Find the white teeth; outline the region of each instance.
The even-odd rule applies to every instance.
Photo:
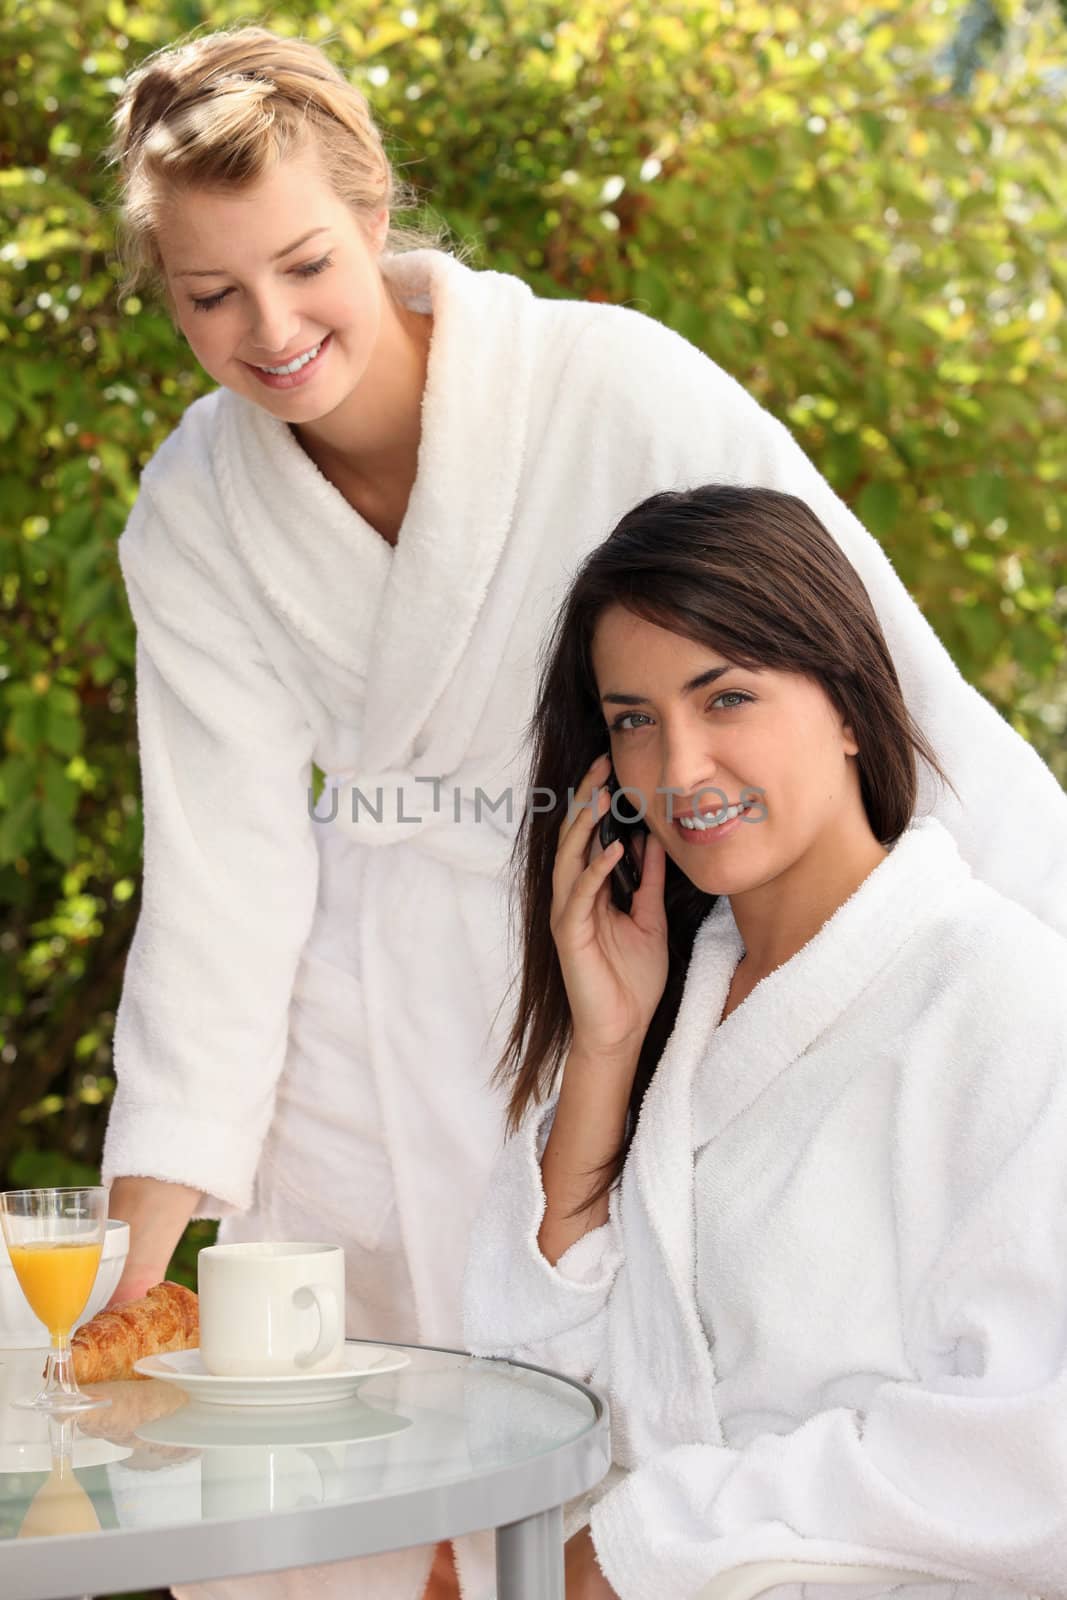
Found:
[[[299,370],[317,356],[324,341],[320,341],[314,348],[284,366],[263,366],[260,370],[276,375],[291,374]]]
[[[728,807],[724,813],[717,812],[705,814],[702,818],[695,815],[677,819],[684,829],[696,831],[705,831],[716,828],[726,821],[736,818],[750,807],[736,804]]]

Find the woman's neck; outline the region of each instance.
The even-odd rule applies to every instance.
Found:
[[[765,884],[728,898],[746,952],[743,958],[745,980],[749,988],[797,954],[887,857],[888,852],[876,839],[863,812],[861,819],[845,822],[821,835],[797,862]]]
[[[383,317],[383,336],[376,343],[374,355],[357,389],[333,412],[314,423],[293,428],[302,447],[327,478],[352,500],[363,493],[368,501],[391,504],[406,499],[415,480],[422,425],[422,401],[426,383],[433,318],[387,301]]]

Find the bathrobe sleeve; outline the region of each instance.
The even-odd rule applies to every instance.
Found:
[[[611,1192],[609,1221],[578,1239],[552,1267],[540,1250],[537,1238],[546,1206],[539,1164],[555,1115],[555,1101],[529,1115],[499,1156],[472,1234],[464,1287],[465,1342],[474,1355],[509,1357],[564,1371],[587,1380],[592,1379],[604,1353],[608,1300],[622,1260],[616,1190]]]
[[[286,1047],[289,999],[298,958],[310,928],[317,890],[317,855],[307,801],[313,735],[298,704],[267,661],[256,637],[226,592],[226,583],[190,543],[181,519],[144,482],[118,550],[137,631],[136,692],[144,819],[143,900],[128,960],[115,1032],[116,1091],[106,1137],[102,1177],[146,1175],[199,1188],[204,1197],[197,1214],[212,1217],[247,1208]]]
[[[592,1511],[593,1539],[604,1572],[623,1600],[687,1600],[718,1574],[751,1560],[881,1561],[943,1575],[1009,1582],[1049,1597],[1067,1595],[1067,1168],[1062,1156],[1067,1140],[1067,1022],[1061,1005],[1058,1018],[1018,1028],[1022,1041],[973,1081],[973,1101],[1001,1110],[960,1126],[951,1145],[973,1151],[978,1125],[985,1181],[965,1197],[950,1173],[945,1189],[960,1216],[907,1317],[907,1337],[915,1378],[878,1384],[863,1410],[839,1406],[817,1411],[789,1433],[761,1433],[740,1448],[700,1443],[679,1444],[645,1460]],[[1042,971],[1018,1008],[1039,1011],[1055,973]],[[994,1074],[1029,1091],[994,1095]],[[905,1180],[913,1187],[924,1180],[915,1172]]]
[[[887,640],[908,707],[959,794],[961,802],[931,777],[920,788],[919,814],[933,813],[953,835],[976,876],[1023,905],[1055,929],[1067,934],[1067,796],[1038,754],[963,676],[893,568],[886,553],[824,479],[783,424],[761,406],[744,388],[680,335],[629,309],[610,308],[603,320],[599,381],[613,390],[616,400],[599,408],[604,426],[635,442],[631,454],[644,481],[666,488],[726,482],[778,489],[802,498],[826,525],[863,580]],[[1028,820],[1022,832],[990,825],[990,819],[1003,816],[1006,795],[1014,811]]]

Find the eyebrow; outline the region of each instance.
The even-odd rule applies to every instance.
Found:
[[[327,227],[320,227],[311,230],[289,245],[270,257],[271,261],[276,261],[291,253],[316,235],[328,231]],[[173,275],[177,278],[226,276],[226,269],[197,269],[178,272]]]
[[[728,663],[722,666],[710,668],[689,680],[682,686],[681,694],[690,694],[713,683],[734,669],[735,663]],[[612,692],[601,697],[601,704],[614,704],[630,706],[642,705],[650,703],[646,697],[618,692]]]

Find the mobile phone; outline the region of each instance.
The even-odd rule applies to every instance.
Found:
[[[613,904],[626,914],[630,913],[633,896],[639,886],[641,875],[641,865],[634,843],[635,836],[639,833],[647,835],[647,826],[639,817],[624,795],[616,798],[620,788],[613,768],[606,786],[614,802],[599,823],[599,842],[602,849],[606,849],[617,840],[622,840],[623,852],[611,872],[610,885]]]

